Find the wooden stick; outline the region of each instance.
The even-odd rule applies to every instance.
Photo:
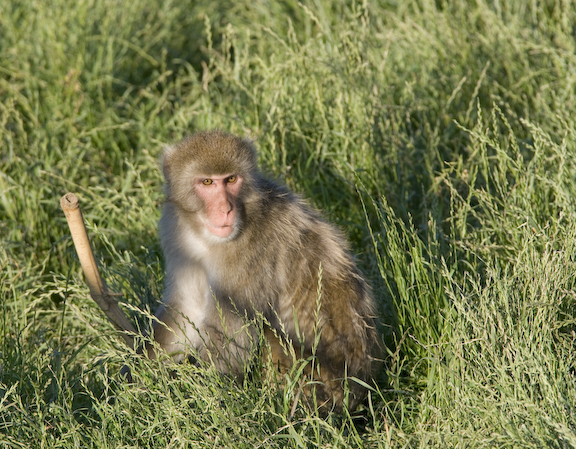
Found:
[[[122,310],[114,297],[114,293],[109,292],[100,275],[88,237],[84,223],[77,196],[72,193],[67,193],[61,199],[60,203],[67,219],[73,240],[92,298],[104,312],[113,325],[119,330],[127,345],[132,348],[134,345],[134,340],[132,335],[137,332]]]

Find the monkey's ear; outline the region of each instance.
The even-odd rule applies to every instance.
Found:
[[[173,163],[172,163],[174,155],[176,151],[176,145],[168,145],[164,147],[163,153],[161,157],[161,161],[163,173],[165,177],[166,181],[170,182],[171,178]]]

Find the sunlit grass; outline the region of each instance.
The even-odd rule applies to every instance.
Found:
[[[4,2],[0,7],[0,446],[19,447],[576,447],[574,296],[576,221],[576,41],[573,30],[576,8],[569,2],[337,2],[105,1]],[[121,297],[132,320],[145,329],[162,293],[163,261],[156,228],[163,194],[158,160],[162,146],[196,130],[216,127],[255,139],[265,171],[304,196],[349,236],[359,265],[369,280],[379,305],[382,337],[387,347],[385,370],[365,404],[354,415],[319,417],[300,402],[294,409],[290,379],[273,386],[256,371],[241,384],[214,372],[209,366],[175,365],[142,359],[124,346],[88,294],[58,200],[67,190],[78,194],[106,283]],[[130,365],[135,381],[128,385],[118,373]]]

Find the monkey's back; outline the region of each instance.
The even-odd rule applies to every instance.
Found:
[[[297,344],[302,340],[306,351],[311,351],[318,332],[320,337],[316,353],[321,365],[334,376],[342,378],[345,374],[365,380],[371,377],[371,366],[378,347],[374,320],[375,308],[369,287],[360,274],[348,250],[347,242],[337,229],[323,220],[318,213],[286,189],[266,180],[261,180],[258,187],[264,194],[256,195],[256,200],[245,204],[245,213],[249,221],[244,232],[226,250],[223,245],[218,254],[224,263],[214,264],[224,268],[219,274],[219,296],[225,298],[229,296],[236,305],[244,308],[249,312],[252,307],[263,312],[272,325],[286,332],[288,338]],[[260,248],[257,253],[251,248]]]

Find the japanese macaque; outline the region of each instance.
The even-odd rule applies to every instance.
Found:
[[[351,377],[369,382],[378,345],[374,319],[374,305],[369,288],[357,269],[342,235],[289,190],[264,178],[257,166],[255,150],[251,142],[220,131],[208,131],[198,133],[166,148],[163,157],[163,170],[166,180],[166,199],[160,223],[160,238],[165,257],[166,271],[163,304],[159,309],[153,335],[157,343],[176,360],[181,360],[192,351],[198,356],[213,363],[220,371],[241,377],[257,343],[256,332],[249,321],[259,317],[266,323],[264,333],[269,342],[267,356],[275,368],[286,369],[294,362],[287,345],[292,345],[296,357],[315,357],[315,366],[310,370],[318,403],[338,409],[342,408],[346,382],[349,389],[348,406],[354,408],[365,394],[365,388]],[[151,348],[150,357],[157,355]]]

